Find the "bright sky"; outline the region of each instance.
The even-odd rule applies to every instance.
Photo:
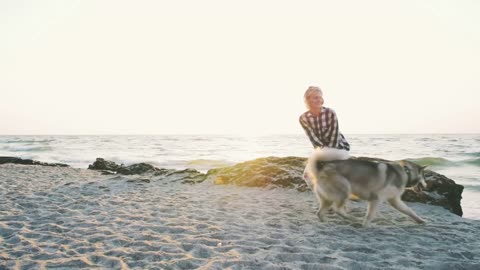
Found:
[[[306,109],[303,102],[303,93],[310,84],[323,88],[326,106],[335,109],[339,118],[341,131],[346,134],[371,133],[480,133],[480,1],[472,0],[455,1],[433,0],[302,1],[256,0],[230,1],[226,0],[128,1],[34,1],[2,0],[0,4],[0,134],[217,134],[221,133],[240,134],[303,133],[297,119]]]

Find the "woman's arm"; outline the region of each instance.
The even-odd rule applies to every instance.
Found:
[[[315,134],[313,130],[306,119],[305,118],[303,114],[301,117],[300,115],[299,121],[307,136],[311,142],[314,148],[317,147],[323,147],[323,143],[321,141]]]

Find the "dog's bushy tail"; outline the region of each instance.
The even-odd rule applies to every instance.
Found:
[[[350,158],[349,152],[343,149],[339,149],[333,148],[323,147],[325,148],[316,148],[312,155],[313,155],[313,159],[317,161],[326,161],[341,160],[345,160]]]
[[[343,149],[340,149],[324,147],[325,148],[316,148],[310,157],[308,161],[307,168],[317,168],[317,170],[319,170],[318,165],[320,163],[336,160],[345,160],[350,158],[349,152]]]

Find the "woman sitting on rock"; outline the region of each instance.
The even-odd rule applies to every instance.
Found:
[[[322,90],[316,86],[310,86],[306,91],[304,95],[304,100],[308,110],[300,116],[299,121],[314,148],[321,147],[319,148],[327,147],[347,150],[348,152],[350,150],[350,146],[344,136],[339,130],[338,120],[334,110],[323,106],[324,102]]]

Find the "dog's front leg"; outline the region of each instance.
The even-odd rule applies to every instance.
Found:
[[[388,201],[392,207],[409,216],[413,219],[419,224],[423,224],[427,222],[426,221],[416,215],[416,213],[403,202],[400,197],[397,197],[389,200]]]
[[[368,227],[373,218],[374,218],[377,211],[378,206],[380,203],[380,201],[378,200],[371,200],[373,201],[369,201],[369,202],[366,215],[365,216],[363,224],[363,227]]]

